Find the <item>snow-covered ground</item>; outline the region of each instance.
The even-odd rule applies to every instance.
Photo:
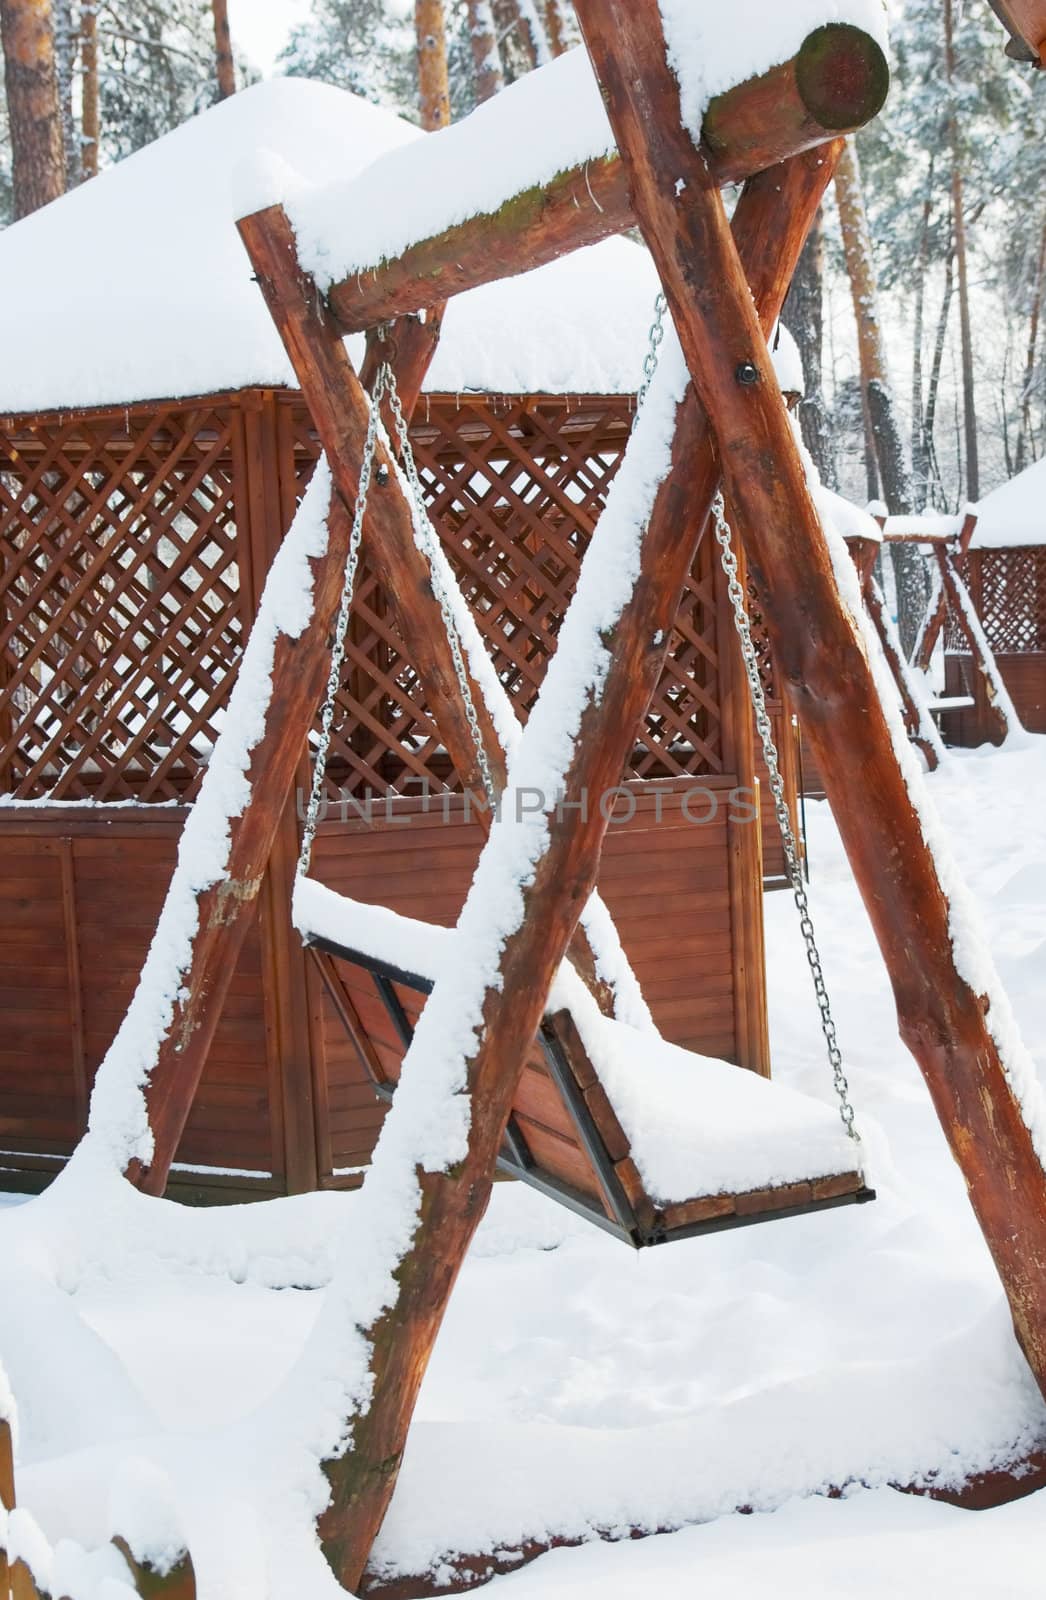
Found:
[[[889,988],[826,806],[808,811],[814,906],[878,1203],[634,1254],[525,1189],[500,1185],[466,1266],[427,1378],[399,1488],[377,1552],[387,1572],[420,1572],[455,1551],[510,1551],[526,1539],[699,1525],[645,1540],[557,1551],[493,1585],[510,1600],[732,1597],[1039,1596],[1046,1551],[1044,1496],[978,1515],[896,1494],[887,1485],[935,1476],[951,1482],[1046,1442],[1046,1411],[1017,1351],[998,1284],[916,1068],[896,1040]],[[99,1191],[100,1214],[85,1218],[50,1197],[0,1211],[6,1297],[0,1309],[0,1354],[20,1404],[19,1492],[50,1538],[103,1543],[135,1457],[162,1463],[178,1519],[196,1555],[202,1600],[275,1594],[271,1563],[234,1576],[236,1547],[262,1548],[261,1491],[243,1457],[243,1420],[279,1388],[316,1317],[338,1225],[351,1222],[355,1197],[330,1195],[206,1214]],[[955,754],[929,783],[984,916],[1004,982],[1041,1075],[1046,1074],[1046,738],[1013,750]],[[828,1100],[831,1088],[790,901],[781,893],[767,900],[775,1071],[783,1082]],[[239,1493],[216,1500],[217,1474],[230,1459],[244,1467]],[[307,1600],[331,1593],[311,1570],[289,1586]],[[850,1484],[843,1500],[802,1498]]]

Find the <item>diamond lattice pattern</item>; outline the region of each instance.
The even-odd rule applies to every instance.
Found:
[[[69,420],[0,436],[0,617],[0,725],[4,787],[22,797],[70,799],[165,801],[192,795],[220,725],[221,712],[240,653],[247,623],[237,567],[228,411],[159,412],[143,420]]]

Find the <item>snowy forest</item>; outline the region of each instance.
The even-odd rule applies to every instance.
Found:
[[[810,242],[785,317],[801,346],[806,373],[803,430],[825,481],[857,499],[886,501],[892,511],[957,510],[1021,470],[1046,450],[1046,356],[1039,322],[1046,255],[1046,210],[1036,178],[1035,155],[1046,128],[1046,99],[1036,73],[1005,58],[988,8],[955,0],[890,0],[894,77],[886,112],[858,137]],[[231,41],[224,0],[52,0],[2,0],[5,23],[52,30],[59,117],[41,190],[20,196],[13,172],[10,62],[0,124],[0,214],[5,222],[120,159],[258,76],[248,57]],[[293,31],[278,70],[336,84],[421,122],[415,29],[445,28],[451,120],[577,40],[568,0],[456,0],[413,7],[405,0],[313,0],[310,16]],[[884,419],[875,392],[890,396],[894,416]]]

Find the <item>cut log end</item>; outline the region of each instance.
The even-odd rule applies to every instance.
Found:
[[[833,132],[849,131],[862,126],[876,116],[885,104],[890,84],[889,64],[881,47],[871,35],[849,24],[829,22],[806,37],[796,60],[796,83],[803,102],[819,126]]]

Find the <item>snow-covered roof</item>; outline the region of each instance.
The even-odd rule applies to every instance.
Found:
[[[851,540],[861,538],[881,544],[883,535],[879,524],[871,513],[822,485],[818,485],[815,492],[815,498],[822,517],[831,523],[844,539]]]
[[[280,77],[253,87],[214,107],[0,235],[0,350],[0,414],[129,403],[260,386],[294,386],[293,374],[262,299],[235,227],[236,217],[282,199],[301,179],[321,186],[361,170],[384,153],[427,136],[401,118],[330,85]],[[647,251],[617,237],[518,278],[493,283],[460,296],[448,307],[443,338],[425,386],[429,391],[631,393],[638,387],[658,281]],[[793,386],[798,355],[785,337],[777,357],[784,387]]]
[[[977,520],[971,548],[998,548],[1046,544],[1046,458],[1037,462],[983,498],[975,507]]]

